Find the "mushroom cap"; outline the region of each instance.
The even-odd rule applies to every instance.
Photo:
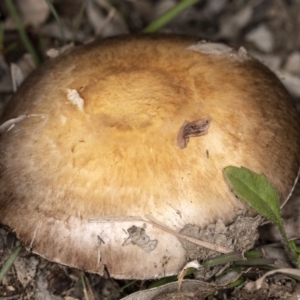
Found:
[[[277,191],[283,205],[291,192],[298,174],[300,158],[300,128],[295,108],[287,92],[273,73],[241,49],[237,51],[221,44],[199,42],[195,37],[151,35],[109,38],[76,48],[48,61],[31,74],[10,101],[0,123],[16,120],[13,128],[3,131],[0,141],[1,160],[0,165],[0,221],[13,229],[26,247],[50,260],[100,274],[106,269],[112,277],[145,279],[176,274],[186,262],[185,250],[180,239],[152,224],[148,217],[179,233],[188,223],[204,228],[220,219],[227,224],[233,221],[240,210],[248,212],[250,208],[232,194],[223,177],[223,169],[229,165],[246,167],[256,172],[265,174]],[[184,139],[187,145],[182,146],[179,133],[185,121],[192,122],[207,119],[208,133]]]

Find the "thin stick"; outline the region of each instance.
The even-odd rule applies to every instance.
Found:
[[[229,253],[234,251],[234,250],[215,244],[204,241],[191,237],[181,234],[172,229],[171,229],[160,223],[151,216],[147,216],[147,221],[152,225],[164,231],[176,236],[181,239],[188,241],[192,243],[203,247],[209,249],[222,253]]]

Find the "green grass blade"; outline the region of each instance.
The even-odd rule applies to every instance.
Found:
[[[170,277],[165,277],[157,280],[151,283],[147,288],[148,289],[155,288],[172,282],[176,282],[178,280],[177,276],[168,276]]]
[[[0,22],[0,56],[4,55],[4,26],[3,22]]]
[[[12,0],[5,0],[6,5],[10,15],[12,18],[16,26],[21,38],[22,42],[29,53],[30,53],[35,64],[38,65],[40,64],[40,60],[37,53],[35,49],[31,43],[26,31],[21,20],[19,16]]]
[[[60,20],[59,16],[56,11],[51,1],[49,0],[45,0],[49,8],[57,23],[59,27],[62,39],[64,44],[66,44],[66,41],[64,32],[61,20]]]
[[[245,279],[244,278],[240,278],[238,279],[226,286],[226,288],[232,288],[237,287],[244,283],[245,281]]]
[[[4,26],[3,22],[0,22],[0,46],[2,47],[4,43]]]
[[[198,0],[182,0],[181,2],[176,5],[160,17],[147,26],[142,32],[145,33],[150,33],[158,31],[158,30],[171,21],[175,18],[183,11],[194,4],[195,4],[200,1]]]
[[[245,260],[243,255],[241,251],[236,251],[238,252],[234,252],[226,254],[221,255],[207,260],[202,263],[203,267],[211,267],[219,265],[224,265],[227,263],[236,261]]]
[[[11,267],[13,263],[18,256],[23,247],[21,245],[17,247],[16,247],[14,251],[11,254],[2,267],[0,271],[0,282],[1,282],[3,278]]]

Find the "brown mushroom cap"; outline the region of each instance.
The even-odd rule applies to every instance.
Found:
[[[298,173],[300,158],[300,129],[295,108],[288,94],[276,77],[265,67],[241,50],[237,51],[221,44],[198,43],[196,38],[177,36],[126,36],[107,39],[74,49],[47,62],[30,75],[11,100],[0,124],[13,119],[18,121],[11,130],[4,130],[0,140],[0,220],[15,231],[26,247],[50,260],[102,274],[105,266],[112,277],[120,278],[153,278],[177,273],[186,261],[184,248],[179,238],[147,222],[149,216],[175,231],[180,231],[186,224],[193,224],[202,228],[221,219],[227,223],[233,221],[239,210],[248,211],[247,206],[232,194],[225,182],[222,172],[228,165],[241,166],[266,175],[278,192],[282,204],[288,198]],[[178,133],[185,121],[191,122],[205,119],[210,121],[207,134],[190,138],[186,147],[178,147]]]

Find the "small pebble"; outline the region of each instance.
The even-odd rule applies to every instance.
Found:
[[[221,18],[220,23],[221,30],[220,35],[221,36],[225,38],[234,39],[240,32],[250,21],[252,17],[253,13],[253,9],[250,7],[245,7],[235,14],[231,15]]]
[[[284,66],[284,70],[289,73],[291,73],[294,75],[299,75],[300,77],[300,52],[296,51],[298,52],[293,52],[293,53],[289,55]]]
[[[259,50],[263,52],[268,53],[272,51],[274,46],[274,42],[272,34],[268,28],[264,25],[259,25],[259,26],[255,28],[246,35],[246,39],[248,42],[252,42],[257,48]]]

